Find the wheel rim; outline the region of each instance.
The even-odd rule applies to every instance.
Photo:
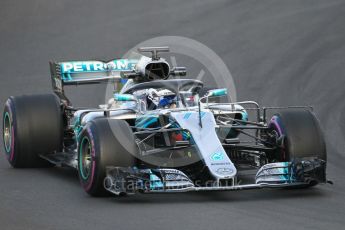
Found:
[[[83,180],[87,180],[90,176],[92,168],[92,156],[91,154],[92,150],[90,141],[88,137],[83,137],[83,138],[80,144],[79,161],[79,169],[81,176]]]
[[[279,121],[279,117],[277,116],[273,116],[270,122],[270,126],[272,129],[271,133],[274,137],[275,140],[274,143],[278,143],[278,139],[282,137],[284,135],[283,132],[282,127],[280,125]],[[280,146],[281,148],[281,155],[279,161],[285,161],[286,159],[286,151],[284,146]]]
[[[12,138],[12,126],[9,114],[7,111],[4,116],[3,133],[3,137],[5,149],[7,154],[9,154],[11,150]]]

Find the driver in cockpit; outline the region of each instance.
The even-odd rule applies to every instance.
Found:
[[[169,90],[166,90],[166,89],[158,91],[154,89],[149,89],[147,95],[146,104],[147,102],[147,109],[150,110],[160,109],[164,108],[169,109],[175,109],[177,104],[176,95]]]

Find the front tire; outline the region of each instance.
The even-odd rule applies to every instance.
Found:
[[[134,136],[131,129],[126,121],[102,118],[89,122],[80,135],[78,147],[78,170],[79,178],[84,190],[89,194],[93,196],[102,196],[108,193],[105,189],[103,181],[106,175],[106,166],[125,167],[131,167],[135,166],[136,160],[135,156],[138,150],[134,138]]]
[[[312,112],[308,110],[285,110],[273,116],[269,124],[269,128],[271,129],[271,135],[275,136],[276,144],[279,146],[275,152],[270,157],[271,162],[291,162],[295,165],[294,172],[297,179],[307,183],[304,185],[290,187],[293,188],[307,188],[315,185],[321,182],[326,182],[326,168],[327,154],[325,141],[318,120]],[[300,162],[311,162],[312,167],[301,165]]]
[[[274,115],[268,125],[271,130],[279,141],[281,145],[276,152],[275,159],[277,161],[293,161],[297,159],[310,158],[317,158],[326,161],[327,159],[326,144],[318,120],[312,112],[308,110],[286,110]]]

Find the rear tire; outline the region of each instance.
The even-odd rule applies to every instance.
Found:
[[[134,138],[134,136],[131,129],[126,121],[120,120],[102,118],[89,122],[80,135],[78,147],[78,173],[81,184],[87,193],[93,196],[101,196],[109,194],[104,187],[104,179],[106,175],[106,166],[127,167],[131,167],[135,166],[136,160],[135,156],[138,150]]]
[[[277,134],[277,138],[282,138],[282,148],[278,149],[275,157],[277,161],[294,161],[295,159],[312,158],[317,158],[326,161],[327,157],[326,147],[323,135],[318,121],[314,114],[308,110],[285,110],[278,113],[273,116],[269,124],[270,129]]]
[[[6,102],[3,114],[3,139],[6,156],[10,164],[15,168],[40,167],[44,167],[53,165],[39,157],[38,155],[50,153],[57,151],[61,151],[63,138],[63,126],[61,108],[58,98],[52,94],[45,94],[43,95],[30,95],[11,97]]]

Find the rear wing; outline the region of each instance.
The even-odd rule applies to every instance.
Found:
[[[109,62],[95,61],[82,61],[60,62],[50,62],[50,67],[52,82],[53,91],[63,100],[69,103],[69,101],[64,94],[64,85],[70,85],[91,84],[105,82],[109,80],[121,81],[121,72],[133,71],[135,67],[139,60],[133,59],[115,59]]]
[[[142,56],[138,59],[115,59],[109,62],[95,61],[81,61],[59,62],[50,62],[50,68],[52,81],[52,85],[55,95],[56,93],[63,102],[69,105],[70,103],[64,92],[64,85],[74,85],[99,83],[110,80],[114,80],[115,83],[125,81],[128,79],[133,79],[136,83],[158,80],[164,80],[169,78],[169,76],[186,76],[186,67],[170,67],[169,63],[163,58],[159,57],[159,52],[168,52],[170,47],[143,47],[138,49],[139,52],[150,52],[153,57]]]

